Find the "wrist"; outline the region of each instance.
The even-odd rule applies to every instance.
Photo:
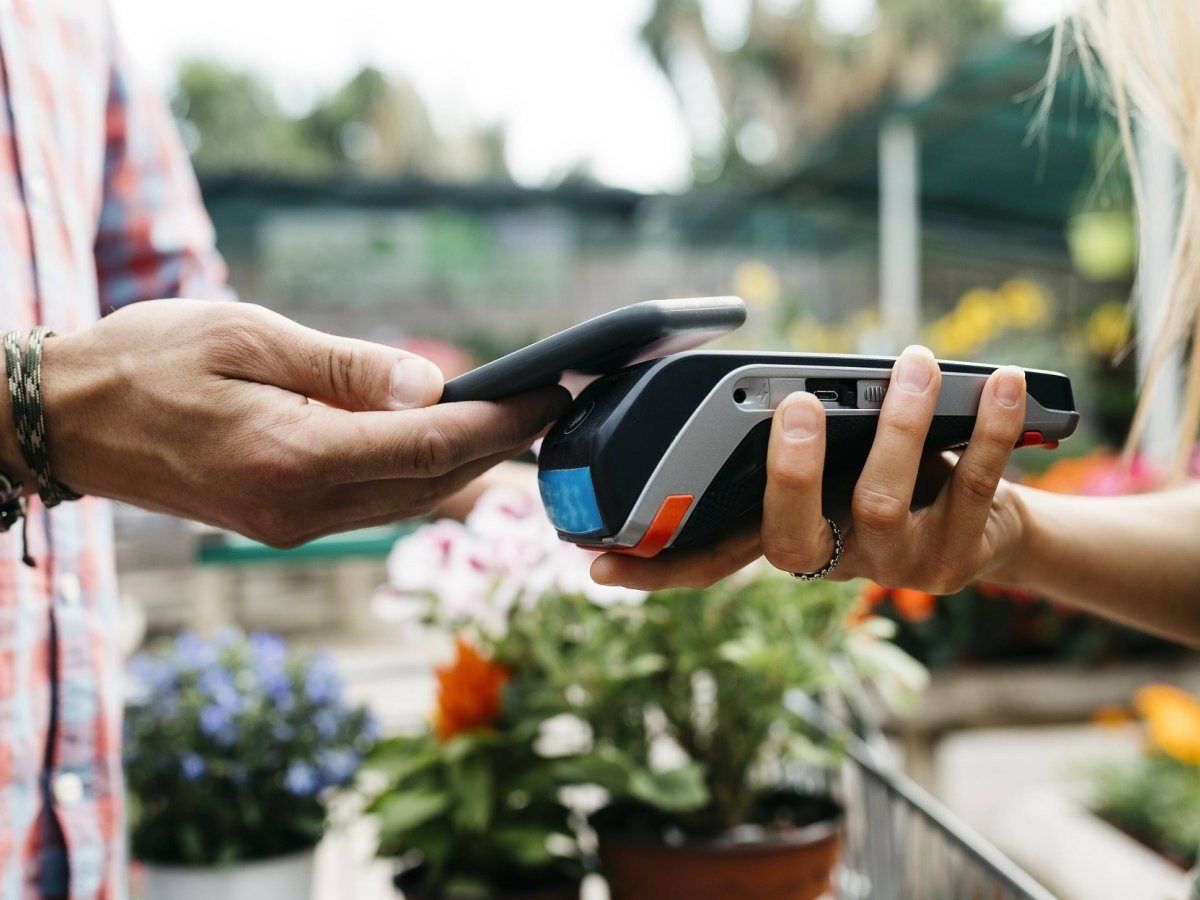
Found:
[[[990,561],[980,572],[980,580],[1009,587],[1029,587],[1036,566],[1036,552],[1039,545],[1037,534],[1040,523],[1035,511],[1037,491],[1002,480],[996,496],[1000,536]]]

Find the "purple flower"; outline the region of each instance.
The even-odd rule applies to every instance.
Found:
[[[298,796],[310,796],[316,793],[320,786],[317,771],[309,764],[295,760],[289,766],[284,779],[284,786],[287,791]]]
[[[207,767],[205,761],[198,755],[194,753],[187,753],[182,758],[180,762],[181,769],[184,776],[188,781],[195,781],[205,774]]]

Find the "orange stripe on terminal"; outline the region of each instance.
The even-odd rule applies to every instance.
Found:
[[[653,557],[665,548],[675,534],[691,506],[694,499],[694,495],[670,495],[664,499],[642,539],[635,546],[628,548],[607,548],[611,552],[643,558]]]

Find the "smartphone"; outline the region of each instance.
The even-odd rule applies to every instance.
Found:
[[[746,320],[746,309],[742,299],[732,296],[644,301],[597,316],[477,368],[447,382],[440,402],[499,399],[560,382],[564,374],[603,375],[635,364],[691,349],[736,329]]]

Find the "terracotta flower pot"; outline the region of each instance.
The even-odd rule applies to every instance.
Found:
[[[815,900],[829,890],[831,875],[840,855],[842,811],[831,799],[806,797],[810,809],[820,808],[820,816],[801,825],[776,828],[749,825],[730,831],[698,837],[669,832],[625,831],[611,827],[600,816],[595,822],[601,866],[610,886],[612,900],[661,900],[672,896],[693,900]]]

